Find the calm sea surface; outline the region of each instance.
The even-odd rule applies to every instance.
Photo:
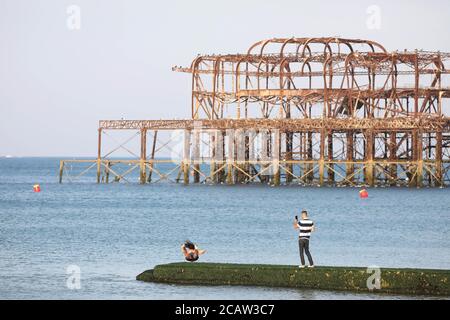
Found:
[[[401,299],[411,297],[309,290],[216,286],[182,286],[144,283],[134,280],[137,274],[158,264],[183,260],[178,246],[186,239],[190,239],[209,251],[201,261],[221,262],[288,264],[299,264],[297,234],[292,227],[292,220],[301,208],[307,208],[318,229],[311,239],[311,249],[316,265],[402,267],[450,269],[450,189],[373,188],[369,190],[369,198],[364,200],[358,198],[358,188],[309,188],[297,186],[275,187],[256,185],[235,186],[181,185],[166,183],[142,186],[135,183],[94,184],[94,172],[77,182],[58,184],[59,158],[1,158],[0,163],[0,299],[202,299],[385,299],[389,298]],[[71,265],[78,265],[81,271],[81,290],[71,290],[66,287],[66,268]],[[31,188],[36,182],[41,184],[42,192],[34,193]]]

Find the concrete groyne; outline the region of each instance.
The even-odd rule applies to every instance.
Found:
[[[373,270],[359,267],[331,267],[323,266],[312,268],[299,269],[298,266],[277,265],[239,264],[209,263],[172,263],[157,266],[138,275],[136,279],[141,281],[178,284],[209,285],[233,285],[256,286],[300,288],[362,292],[372,292],[421,295],[437,295],[450,296],[450,270],[415,269],[395,268],[381,268],[378,275]],[[378,276],[379,289],[376,288]]]

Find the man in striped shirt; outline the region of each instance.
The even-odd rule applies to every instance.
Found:
[[[308,218],[308,214],[306,210],[301,211],[301,220],[299,221],[296,215],[294,222],[294,228],[299,230],[299,247],[301,263],[300,268],[304,268],[305,266],[304,252],[306,253],[309,263],[309,267],[313,268],[314,266],[313,260],[309,250],[309,241],[311,233],[315,230],[314,226],[314,222]]]

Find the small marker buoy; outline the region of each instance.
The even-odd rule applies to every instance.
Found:
[[[39,184],[35,184],[34,186],[33,184],[33,191],[36,192],[40,192],[41,190],[40,185]]]
[[[359,194],[360,198],[368,198],[368,191],[365,189],[363,189],[359,191]]]

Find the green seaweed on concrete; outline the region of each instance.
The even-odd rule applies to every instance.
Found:
[[[204,285],[241,285],[256,286],[302,288],[330,290],[343,290],[359,292],[365,292],[374,291],[382,293],[391,293],[421,295],[450,295],[450,270],[412,269],[381,268],[381,288],[369,290],[367,284],[368,279],[371,274],[366,268],[356,267],[329,267],[325,266],[301,269],[296,266],[276,265],[203,263],[173,263],[156,266],[153,270],[148,270],[137,276],[137,280],[152,282]]]

